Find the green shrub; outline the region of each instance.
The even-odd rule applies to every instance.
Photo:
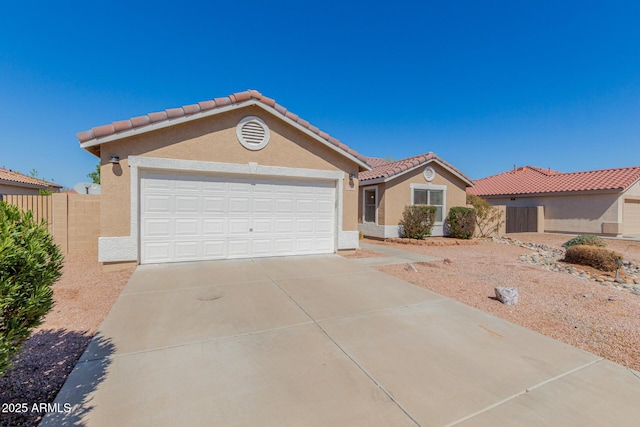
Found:
[[[474,236],[476,221],[476,213],[474,208],[460,207],[450,207],[448,222],[450,230],[450,236],[455,238],[466,239],[470,239]]]
[[[434,224],[437,210],[436,206],[418,205],[413,205],[411,206],[406,206],[402,215],[402,219],[399,223],[403,237],[417,239],[422,239],[430,235]]]
[[[622,260],[623,256],[616,252],[604,248],[584,245],[575,245],[569,247],[566,251],[564,261],[566,262],[590,266],[602,271],[614,271],[620,266],[616,263]]]
[[[44,221],[38,225],[33,219],[32,212],[23,213],[19,208],[0,201],[0,374],[4,373],[9,366],[11,358],[18,351],[25,340],[30,336],[31,330],[40,324],[43,318],[53,305],[52,284],[60,277],[63,261],[63,256],[50,234]]]
[[[563,247],[568,248],[572,246],[579,245],[583,245],[601,247],[606,247],[607,244],[605,240],[597,236],[593,235],[589,235],[585,234],[586,235],[580,235],[573,238],[563,244]]]

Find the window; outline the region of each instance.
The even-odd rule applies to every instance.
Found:
[[[364,191],[364,222],[375,223],[376,221],[377,193],[376,189],[368,189]]]
[[[413,205],[431,205],[437,207],[436,218],[436,222],[443,222],[444,198],[444,190],[424,189],[413,189]]]

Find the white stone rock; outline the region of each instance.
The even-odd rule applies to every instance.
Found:
[[[518,302],[518,288],[514,287],[496,287],[495,290],[496,297],[499,301],[508,306],[512,305],[516,305]]]

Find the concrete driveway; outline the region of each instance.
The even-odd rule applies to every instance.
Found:
[[[640,376],[627,368],[484,313],[336,255],[139,266],[55,401],[74,406],[70,413],[49,414],[41,425],[77,424],[95,426],[175,426],[430,426],[637,425],[640,415]]]

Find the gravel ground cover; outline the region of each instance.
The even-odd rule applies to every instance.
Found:
[[[376,267],[382,271],[466,304],[606,358],[636,370],[640,370],[640,296],[615,288],[609,282],[601,283],[583,279],[562,271],[551,271],[524,262],[520,259],[521,255],[534,252],[523,247],[488,241],[479,241],[477,245],[461,246],[444,246],[408,245],[370,240],[371,244],[382,244],[439,257],[445,261],[414,264],[417,271],[406,265]],[[547,245],[558,248],[572,236],[524,233],[508,235],[521,241]],[[608,240],[608,248],[621,252],[627,261],[636,262],[640,257],[640,242],[617,240]],[[495,298],[494,287],[519,287],[519,303],[514,306],[505,306]]]
[[[95,255],[66,255],[62,278],[53,285],[55,305],[45,319],[42,325],[36,329],[13,360],[13,367],[0,378],[0,402],[8,411],[0,411],[0,426],[34,426],[38,424],[45,412],[32,410],[34,405],[52,402],[79,358],[132,274],[134,268],[113,272],[104,272]],[[27,404],[25,413],[15,411],[17,405]]]

